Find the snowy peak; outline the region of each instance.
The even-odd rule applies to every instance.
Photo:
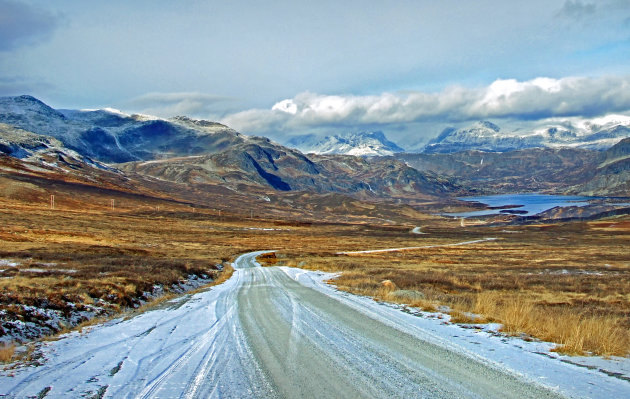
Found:
[[[479,121],[468,127],[457,129],[450,127],[442,131],[442,133],[428,143],[424,150],[425,153],[447,153],[463,151],[473,149],[487,151],[507,151],[520,148],[518,139],[514,140],[503,134],[498,126],[488,121]]]
[[[360,156],[368,156],[391,155],[405,150],[386,138],[383,132],[376,131],[374,132],[362,132],[322,137],[312,134],[292,137],[286,144],[289,146],[296,148],[305,153],[326,154],[340,154]]]
[[[451,153],[469,150],[496,152],[503,152],[529,148],[551,148],[566,147],[602,150],[609,148],[622,139],[630,136],[630,117],[622,115],[610,115],[603,117],[586,120],[570,121],[560,121],[528,129],[524,128],[513,130],[503,130],[493,123],[486,121],[476,122],[470,126],[458,129],[451,127],[445,129],[434,139],[427,144],[422,152],[429,153]]]
[[[0,97],[0,122],[14,128],[56,138],[66,147],[86,156],[103,162],[116,163],[140,160],[146,160],[211,153],[222,150],[231,145],[243,141],[242,136],[226,126],[214,122],[194,120],[184,117],[177,117],[169,120],[143,115],[130,115],[114,109],[82,110],[56,110],[31,96]]]
[[[27,116],[31,117],[35,116],[40,117],[60,119],[65,119],[65,116],[61,113],[47,105],[41,101],[29,95],[20,95],[22,96],[10,97],[0,97],[0,110],[4,113],[12,113],[17,119],[21,116]]]

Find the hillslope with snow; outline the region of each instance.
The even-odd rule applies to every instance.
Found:
[[[16,398],[29,397],[62,398],[66,397],[163,398],[225,397],[243,398],[305,397],[544,398],[569,397],[616,398],[630,397],[629,366],[628,361],[563,357],[549,352],[551,344],[522,341],[479,329],[465,329],[430,314],[407,310],[338,291],[324,282],[335,275],[284,267],[262,268],[254,261],[259,252],[244,254],[235,261],[235,274],[225,284],[171,301],[163,306],[128,319],[117,319],[92,328],[86,334],[71,333],[59,340],[41,343],[41,365],[23,366],[0,372],[0,396]]]
[[[388,139],[382,132],[359,132],[342,135],[337,135],[322,137],[313,134],[297,136],[291,138],[285,143],[289,146],[297,149],[304,153],[327,154],[339,154],[361,156],[392,155],[396,153],[404,152],[404,149]]]
[[[504,129],[493,123],[486,121],[477,122],[469,126],[458,129],[451,127],[444,130],[424,147],[423,152],[428,153],[449,153],[472,150],[503,152],[529,148],[555,148],[564,147],[603,150],[611,147],[624,138],[630,137],[630,117],[623,115],[609,115],[604,117],[572,121],[565,121],[551,122],[538,126],[513,130]]]

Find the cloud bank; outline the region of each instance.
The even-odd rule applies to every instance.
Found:
[[[196,116],[205,116],[215,114],[228,108],[233,99],[226,97],[195,92],[172,92],[168,93],[154,92],[139,96],[128,101],[127,105],[137,111],[146,114],[169,117],[177,115]]]
[[[472,88],[453,86],[436,93],[416,91],[363,96],[349,95],[327,95],[305,92],[276,103],[269,109],[252,109],[228,115],[221,121],[236,129],[248,133],[295,132],[324,127],[348,127],[354,130],[368,127],[406,124],[420,122],[454,123],[493,118],[506,118],[520,120],[536,120],[554,117],[591,117],[614,112],[625,112],[630,110],[630,77],[569,77],[561,79],[539,78],[527,81],[518,81],[514,79],[499,79],[486,87]]]

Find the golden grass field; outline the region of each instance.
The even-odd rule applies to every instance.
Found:
[[[113,211],[101,197],[99,205],[90,206],[84,202],[60,202],[54,210],[44,203],[34,204],[4,197],[0,199],[0,259],[20,264],[0,272],[0,308],[15,317],[22,317],[15,305],[19,303],[50,306],[63,309],[70,303],[90,305],[106,298],[110,304],[109,314],[115,314],[136,305],[139,296],[156,284],[171,285],[191,274],[205,274],[221,278],[216,265],[225,265],[239,253],[263,249],[275,250],[278,257],[269,263],[344,273],[332,282],[342,290],[430,310],[442,305],[450,306],[453,322],[499,321],[506,333],[521,334],[561,344],[559,350],[569,353],[589,353],[601,355],[628,355],[630,351],[630,218],[624,217],[601,221],[546,225],[487,227],[480,223],[460,228],[459,221],[418,214],[407,224],[380,222],[362,223],[358,217],[344,223],[296,221],[256,217],[252,219],[168,202],[142,203],[129,199],[118,202]],[[404,251],[341,256],[338,252],[417,246],[435,246]],[[439,246],[488,237],[497,239],[463,246]],[[411,234],[411,228],[421,224],[424,234]],[[8,346],[0,351],[7,354],[12,348]]]

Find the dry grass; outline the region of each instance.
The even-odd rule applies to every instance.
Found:
[[[506,333],[519,335],[523,334],[560,344],[557,350],[570,354],[630,355],[630,254],[626,249],[630,238],[630,224],[626,217],[610,222],[581,222],[542,226],[478,227],[459,229],[442,226],[423,229],[431,234],[418,237],[413,244],[406,235],[386,237],[383,232],[362,237],[362,249],[431,245],[464,241],[486,237],[498,237],[495,241],[464,246],[427,248],[413,251],[368,254],[353,256],[341,256],[328,252],[308,254],[292,253],[286,254],[295,263],[302,262],[309,268],[344,273],[332,282],[343,290],[384,300],[429,309],[444,305],[451,307],[451,321],[463,323],[484,321],[472,317],[470,313],[480,315],[483,319],[501,322]],[[354,237],[335,237],[335,242],[345,250],[357,248]],[[389,280],[396,289],[382,286],[384,280]]]
[[[477,294],[473,310],[477,314],[491,315],[493,319],[503,324],[502,330],[511,334],[526,332],[547,341],[555,342],[560,345],[557,350],[564,353],[581,354],[592,351],[601,355],[622,355],[627,354],[630,347],[630,333],[623,325],[623,321],[618,317],[607,315],[594,315],[569,309],[551,309],[538,305],[530,299],[522,297],[513,297],[509,298],[509,294],[500,295],[493,292]]]
[[[53,334],[71,329],[77,325],[85,326],[134,308],[151,299],[152,295],[146,296],[157,284],[165,290],[164,301],[169,297],[169,288],[192,275],[212,277],[217,282],[224,281],[232,272],[229,261],[239,254],[263,248],[289,248],[308,252],[330,248],[329,235],[356,236],[357,242],[363,225],[328,224],[276,219],[249,218],[205,208],[193,209],[187,205],[162,203],[159,208],[117,201],[117,208],[115,212],[83,204],[53,210],[21,200],[0,197],[0,259],[3,263],[0,272],[0,308],[4,313],[0,320],[0,334],[14,335],[11,322],[15,321],[38,324],[43,328],[43,334]],[[49,309],[59,313],[63,323],[55,327],[46,323],[46,318],[29,307]],[[78,311],[92,312],[91,320],[68,321]]]
[[[471,312],[502,323],[506,332],[531,336],[560,343],[565,352],[626,355],[630,352],[630,255],[626,247],[630,239],[630,217],[608,221],[541,226],[484,227],[482,222],[461,229],[458,221],[420,214],[409,207],[397,209],[398,214],[358,202],[337,202],[337,196],[326,203],[312,196],[288,193],[285,198],[275,197],[271,204],[279,211],[284,200],[297,204],[295,209],[272,217],[251,219],[226,212],[233,200],[218,196],[212,199],[225,211],[220,215],[216,210],[165,203],[144,205],[127,198],[116,202],[117,212],[108,212],[104,198],[92,196],[90,200],[104,205],[92,208],[84,203],[60,203],[61,210],[52,210],[20,201],[0,197],[0,259],[20,263],[17,267],[0,267],[0,308],[19,319],[34,316],[20,310],[20,305],[48,306],[63,312],[71,302],[87,307],[99,305],[112,314],[137,305],[143,293],[157,284],[168,286],[192,274],[208,274],[220,281],[228,277],[229,267],[219,274],[216,265],[226,265],[236,254],[268,248],[276,249],[275,257],[265,260],[271,264],[344,272],[334,283],[341,289],[382,300],[403,303],[432,311],[445,304],[451,308],[451,321],[469,322]],[[450,244],[496,236],[496,241],[456,247],[433,247],[413,251],[344,256],[335,253],[343,251]],[[347,212],[346,206],[352,206],[352,215],[342,217],[332,212]],[[422,226],[423,235],[411,234],[410,230],[417,225]],[[42,274],[28,269],[44,269]],[[385,217],[399,223],[385,222]]]
[[[228,222],[217,220],[215,214],[165,209],[161,213],[123,212],[112,214],[88,211],[51,211],[11,203],[0,208],[0,258],[5,266],[0,267],[0,309],[4,311],[0,326],[0,335],[12,334],[11,320],[40,324],[48,335],[74,328],[75,322],[63,322],[58,327],[47,325],[45,318],[29,307],[50,309],[58,312],[62,320],[82,311],[89,312],[95,317],[114,315],[127,309],[136,307],[152,298],[155,286],[160,285],[168,297],[170,287],[184,281],[191,275],[213,278],[215,282],[222,282],[232,273],[228,263],[234,255],[256,248],[255,244],[240,244],[232,242],[232,237],[243,230],[244,221]],[[218,269],[223,264],[223,273]],[[93,322],[83,319],[88,324]]]
[[[0,362],[6,363],[7,362],[11,361],[15,353],[15,346],[12,342],[7,344],[3,343],[1,344],[0,345]]]

